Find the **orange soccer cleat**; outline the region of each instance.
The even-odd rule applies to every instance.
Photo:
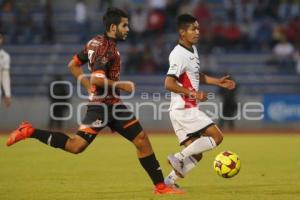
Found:
[[[156,185],[154,189],[154,194],[162,195],[165,194],[175,194],[177,195],[186,193],[184,191],[178,188],[177,188],[170,186],[167,185],[163,183],[160,183]]]
[[[21,140],[25,139],[31,136],[35,129],[34,129],[30,123],[26,122],[22,122],[19,127],[10,134],[5,145],[10,146]]]

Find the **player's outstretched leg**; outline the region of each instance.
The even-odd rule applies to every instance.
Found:
[[[196,167],[198,162],[202,159],[202,154],[197,154],[199,155],[195,155],[185,158],[183,161],[183,163],[182,174],[180,174],[174,170],[173,169],[165,179],[164,181],[165,183],[166,184],[173,187],[179,188],[179,186],[177,183],[178,180],[185,177],[187,173],[191,171],[194,167]]]
[[[174,187],[179,188],[179,186],[176,182],[178,179],[183,178],[184,178],[185,175],[195,167],[196,167],[197,163],[201,160],[203,156],[202,153],[199,154],[187,157],[183,160],[182,174],[180,174],[174,170],[173,169],[165,179],[165,183],[170,186]],[[183,145],[186,147],[188,146],[198,138],[193,137],[186,141],[185,141]]]
[[[45,130],[35,129],[31,124],[27,122],[22,122],[19,127],[10,134],[5,145],[10,146],[18,142],[27,138],[34,138],[38,140],[43,143],[55,148],[59,148],[68,152],[76,154],[82,152],[89,144],[89,142],[85,139],[84,138],[79,136],[80,135],[75,135],[75,137],[71,138],[67,135],[63,133],[59,132],[54,132]],[[96,136],[92,135],[91,140]],[[89,133],[85,134],[86,135]]]
[[[139,160],[141,164],[150,177],[152,181],[155,186],[154,191],[155,194],[183,194],[183,191],[179,189],[170,187],[165,184],[163,175],[159,162],[158,162],[154,153],[152,149],[152,147],[147,135],[142,131],[136,136],[132,142],[136,147]]]
[[[195,167],[197,163],[197,159],[191,159],[196,157],[196,155],[200,156],[203,152],[210,150],[214,148],[221,143],[223,139],[222,134],[219,128],[215,125],[211,125],[203,131],[203,133],[201,137],[195,140],[186,146],[182,151],[177,153],[173,155],[169,155],[168,158],[169,162],[171,166],[174,170],[174,173],[171,172],[169,175],[171,175],[173,180],[174,179],[178,179],[178,177],[184,177],[191,169]],[[164,180],[168,183],[172,183],[172,181],[170,180]]]

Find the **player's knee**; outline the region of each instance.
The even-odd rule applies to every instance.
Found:
[[[223,138],[222,134],[219,134],[215,136],[214,139],[216,143],[216,145],[218,145],[222,143],[223,139]]]
[[[212,127],[212,128],[209,133],[208,136],[212,137],[214,140],[216,144],[217,145],[221,144],[223,140],[223,136],[221,130],[217,129],[219,128]]]
[[[83,152],[85,149],[85,147],[83,146],[76,146],[72,147],[72,148],[70,152],[74,154],[78,154]]]
[[[214,125],[209,127],[205,130],[204,135],[204,136],[208,136],[212,138],[213,138],[214,142],[215,140],[216,145],[222,144],[221,143],[223,139],[222,133],[220,129],[216,126]]]
[[[148,144],[148,139],[147,135],[143,132],[139,133],[133,141],[133,142],[137,149],[142,149],[148,146],[149,142]]]
[[[71,140],[70,138],[66,145],[65,150],[69,152],[74,154],[78,154],[84,151],[88,144],[85,142],[81,142],[83,141],[77,138],[72,138]]]

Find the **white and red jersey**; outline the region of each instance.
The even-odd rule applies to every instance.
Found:
[[[171,76],[176,78],[179,85],[192,91],[198,91],[199,87],[200,66],[200,62],[197,50],[195,46],[192,46],[193,50],[188,49],[180,44],[178,44],[171,52],[169,56],[169,68],[167,76]],[[192,108],[197,106],[197,100],[185,95],[172,92],[171,97],[170,110]]]

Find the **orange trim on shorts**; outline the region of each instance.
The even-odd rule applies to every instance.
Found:
[[[82,64],[82,63],[79,59],[77,54],[73,56],[73,60],[74,60],[76,64],[81,66]]]
[[[81,131],[91,134],[97,134],[97,131],[93,130],[92,128],[88,127],[85,125],[80,125],[79,130],[80,131]]]
[[[136,119],[134,120],[129,122],[122,127],[125,129],[134,124],[138,122],[138,120]]]

